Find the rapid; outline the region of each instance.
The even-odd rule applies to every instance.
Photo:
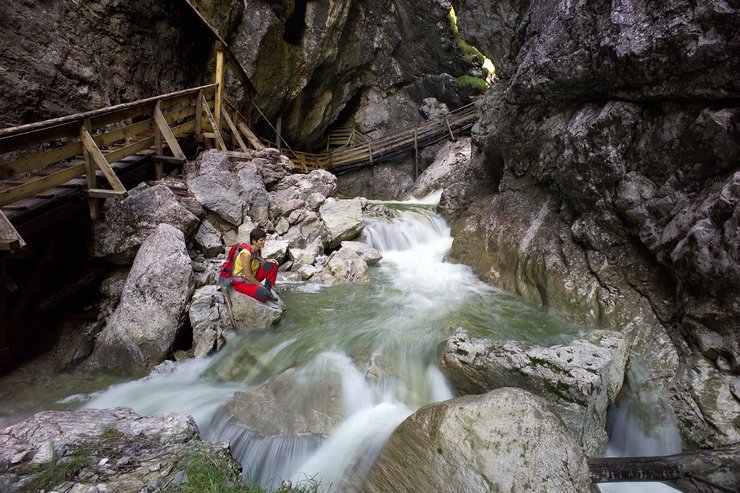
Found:
[[[436,347],[458,327],[464,327],[472,336],[520,340],[542,346],[567,343],[583,334],[583,329],[478,280],[468,267],[443,261],[452,243],[449,226],[434,210],[439,194],[424,200],[383,204],[394,211],[394,218],[367,218],[362,240],[383,253],[383,259],[370,269],[370,284],[324,286],[300,282],[278,284],[278,291],[288,307],[278,327],[265,331],[239,331],[219,353],[204,359],[165,363],[144,379],[115,384],[99,392],[73,393],[57,401],[56,408],[129,406],[142,415],[174,411],[192,414],[207,440],[231,443],[233,454],[243,464],[245,478],[268,487],[277,487],[282,480],[319,482],[322,490],[341,491],[343,485],[362,477],[370,468],[393,429],[420,406],[453,397],[453,393],[436,364]],[[290,420],[329,398],[337,400],[341,417],[337,425],[321,433],[278,434],[246,428],[224,410],[234,393],[252,391],[279,375],[285,391],[270,403],[270,411],[261,417],[268,429],[291,428]],[[630,423],[619,422],[615,434]]]

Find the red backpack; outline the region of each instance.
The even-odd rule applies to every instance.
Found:
[[[250,245],[246,243],[239,243],[231,247],[228,254],[227,259],[221,266],[219,270],[219,282],[224,285],[228,286],[234,278],[233,274],[233,270],[237,254],[242,250],[250,247]]]

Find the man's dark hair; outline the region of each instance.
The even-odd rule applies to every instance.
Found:
[[[250,233],[250,243],[253,243],[262,238],[266,238],[266,236],[267,236],[265,232],[259,228],[254,228]]]

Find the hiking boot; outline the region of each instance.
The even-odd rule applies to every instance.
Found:
[[[269,291],[271,291],[272,287],[271,281],[269,279],[265,279],[263,282],[264,287]]]

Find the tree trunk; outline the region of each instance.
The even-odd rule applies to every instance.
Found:
[[[628,457],[596,458],[588,460],[593,482],[644,481],[680,481],[682,488],[690,488],[693,484],[696,491],[737,492],[737,478],[740,473],[740,443],[720,449],[704,450],[666,456],[652,457]],[[724,472],[730,483],[719,484],[703,479],[715,472]]]

